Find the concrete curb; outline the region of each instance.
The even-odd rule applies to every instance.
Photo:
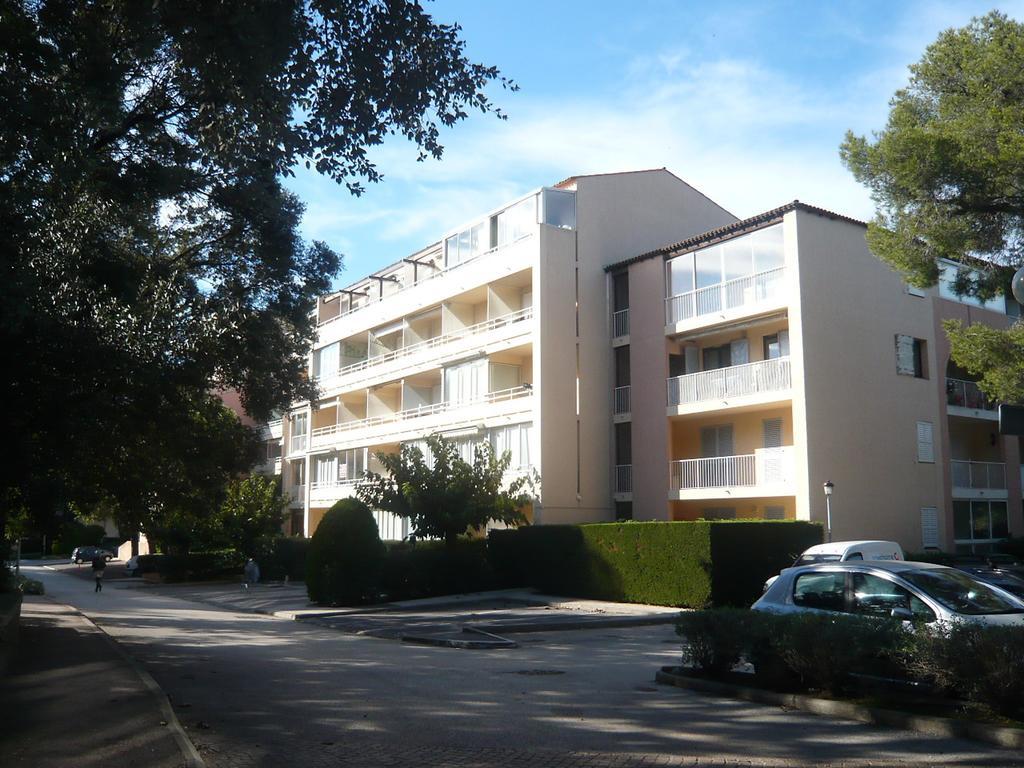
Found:
[[[647,626],[677,623],[679,614],[660,614],[652,616],[583,616],[542,620],[527,619],[523,620],[512,619],[501,621],[465,625],[464,629],[506,634],[540,632],[545,632]]]
[[[1009,749],[1024,749],[1024,729],[990,725],[979,722],[934,716],[917,715],[895,710],[864,706],[850,702],[818,698],[806,695],[781,693],[672,673],[670,666],[657,671],[655,679],[659,683],[686,689],[802,711],[814,714],[852,720],[946,738],[966,738]]]
[[[432,637],[428,635],[401,635],[401,642],[447,648],[475,650],[497,650],[515,648],[519,647],[516,642],[482,630],[467,627],[462,630],[467,633],[479,634],[483,639],[467,639],[436,637]]]
[[[182,754],[186,768],[207,768],[204,761],[185,732],[172,707],[168,696],[153,677],[112,637],[98,624],[88,616],[72,606],[50,600],[55,604],[63,606],[74,614],[79,616],[96,629],[117,654],[133,669],[145,687],[156,700],[163,716]]]

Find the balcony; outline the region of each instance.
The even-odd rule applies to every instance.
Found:
[[[788,356],[768,360],[732,366],[680,376],[668,379],[668,415],[706,412],[712,408],[770,404],[789,399],[788,392],[791,386],[791,366]]]
[[[444,401],[362,419],[349,421],[312,429],[312,446],[317,447],[340,447],[348,444],[361,445],[402,440],[441,429],[449,430],[459,428],[466,422],[466,426],[474,425],[491,416],[499,416],[530,409],[528,400],[534,389],[528,384],[490,393],[473,399],[453,402]]]
[[[631,411],[631,387],[627,384],[626,386],[616,387],[613,392],[613,415],[617,417],[625,417],[629,415]]]
[[[633,490],[632,483],[632,464],[618,465],[614,466],[613,487],[613,492],[617,495],[631,495]]]
[[[981,391],[976,382],[946,377],[947,411],[948,415],[962,416],[992,420],[998,420],[997,405],[989,400],[987,396]]]
[[[300,506],[304,505],[306,496],[306,490],[305,485],[293,485],[285,491],[285,495],[288,500],[289,506]]]
[[[612,313],[612,335],[613,339],[628,336],[630,332],[629,321],[629,309],[623,309]]]
[[[303,452],[307,449],[308,443],[308,438],[306,434],[291,435],[289,446],[289,455]]]
[[[698,499],[749,498],[765,496],[785,496],[795,494],[795,459],[792,446],[758,450],[752,454],[670,461],[670,499],[681,500]]]
[[[765,271],[666,298],[666,332],[675,333],[702,326],[724,323],[768,309],[784,306],[786,302],[785,266]]]
[[[521,323],[515,330],[515,334],[501,334],[502,338],[530,332],[530,326],[524,322],[533,318],[533,307],[527,307],[520,310],[417,343],[366,359],[344,367],[331,375],[317,378],[318,385],[326,392],[341,387],[343,380],[347,386],[365,382],[369,378],[397,367],[389,364],[398,361],[405,367],[426,361],[433,357],[430,353],[436,351],[439,355],[453,352],[447,347],[465,339],[474,339],[474,349],[484,343],[484,335]]]
[[[315,481],[310,484],[310,505],[332,504],[341,499],[354,496],[356,488],[362,478],[324,481]]]
[[[952,460],[951,465],[952,484],[953,496],[960,498],[1007,498],[1006,467],[1005,462],[987,462]]]

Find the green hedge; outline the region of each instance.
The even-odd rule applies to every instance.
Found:
[[[431,597],[494,589],[497,583],[493,570],[487,560],[487,544],[484,539],[459,541],[454,547],[449,548],[442,542],[388,542],[381,578],[381,588],[390,601]]]
[[[765,579],[791,564],[799,553],[822,540],[821,525],[804,522],[734,521],[661,522],[657,521],[565,526],[531,526],[513,530],[492,531],[488,540],[488,557],[503,586],[531,586],[548,593],[609,600],[700,608],[712,605],[748,605],[760,596]]]
[[[260,540],[257,545],[257,553],[255,558],[260,568],[262,581],[282,581],[286,579],[293,581],[304,581],[306,573],[306,559],[311,540],[299,537],[278,537]]]
[[[214,580],[241,574],[246,558],[235,550],[218,550],[220,551],[200,552],[181,555],[156,554],[139,556],[139,573],[157,573],[164,581],[193,581]]]

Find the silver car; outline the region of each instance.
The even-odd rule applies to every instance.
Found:
[[[992,624],[1024,626],[1024,601],[995,586],[983,583],[963,571],[935,564],[901,561],[866,561],[862,562],[826,563],[785,569],[764,595],[752,605],[753,610],[777,613],[817,612],[890,617],[905,620],[947,623],[958,621]]]

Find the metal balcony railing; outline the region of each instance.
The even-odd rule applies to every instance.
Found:
[[[784,285],[785,266],[769,270],[673,296],[666,299],[666,323],[672,324],[710,313],[721,312],[759,303],[768,300],[778,298],[782,293]]]
[[[612,313],[612,337],[620,337],[628,335],[630,331],[629,324],[629,309],[623,309]]]
[[[976,382],[968,381],[946,377],[947,405],[982,410],[995,411],[997,407],[978,386]]]
[[[952,486],[959,488],[982,489],[1006,489],[1006,474],[1004,462],[983,462],[951,460]]]
[[[484,333],[532,318],[534,308],[529,307],[446,334],[407,346],[348,365],[327,376],[316,377],[318,384],[325,389],[333,387],[343,378],[363,371],[369,368],[421,352],[441,347],[459,340]]]
[[[616,415],[628,414],[631,410],[630,393],[630,385],[615,388],[613,394],[613,413]]]
[[[632,483],[632,464],[625,465],[616,465],[614,468],[614,492],[622,494],[627,493],[632,493],[633,488]]]
[[[779,358],[684,375],[668,379],[668,404],[672,406],[780,391],[789,389],[791,385],[790,357]]]
[[[794,457],[792,445],[777,448],[759,449],[752,454],[670,461],[670,489],[676,490],[786,484],[792,482]]]
[[[445,401],[377,416],[316,428],[312,432],[314,443],[323,442],[323,439],[347,432],[363,428],[396,423],[477,405],[510,401],[531,395],[534,390],[529,385],[517,387],[490,393],[470,400],[453,402]]]

